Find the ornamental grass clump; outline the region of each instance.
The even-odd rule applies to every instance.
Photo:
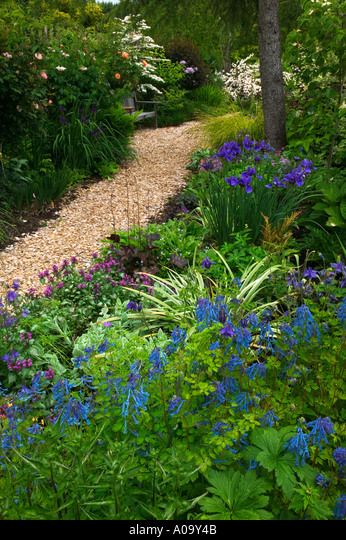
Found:
[[[201,219],[211,238],[221,245],[229,240],[231,235],[239,231],[248,230],[252,241],[257,241],[263,228],[265,216],[269,223],[275,227],[293,213],[304,209],[304,203],[312,197],[313,193],[307,181],[314,168],[313,164],[310,160],[297,157],[291,160],[282,152],[278,153],[264,141],[257,142],[245,136],[242,142],[231,141],[223,144],[214,155],[203,160],[200,165],[200,172],[194,180],[192,189],[199,199]]]

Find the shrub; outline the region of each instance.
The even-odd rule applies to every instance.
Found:
[[[219,74],[224,84],[224,88],[234,101],[255,99],[261,96],[261,87],[259,69],[258,63],[250,63],[249,60],[254,56],[250,54],[247,58],[239,60],[231,65],[228,71]]]
[[[185,76],[181,83],[183,87],[188,90],[201,86],[207,82],[208,72],[207,66],[203,60],[196,45],[191,41],[185,38],[176,38],[167,45],[166,50],[167,57],[183,66],[184,70]]]

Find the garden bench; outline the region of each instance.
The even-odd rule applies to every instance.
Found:
[[[128,114],[134,114],[138,111],[142,111],[138,113],[140,114],[136,114],[135,122],[140,122],[138,121],[144,120],[148,118],[155,118],[155,128],[159,127],[158,126],[157,115],[157,106],[159,103],[158,101],[148,100],[137,100],[135,92],[124,99],[123,106],[125,110]],[[144,111],[139,105],[143,105],[141,104],[148,105],[152,105],[153,110],[148,111]]]

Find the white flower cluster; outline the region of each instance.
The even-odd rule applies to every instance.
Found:
[[[248,99],[254,97],[259,97],[261,94],[261,89],[259,67],[259,63],[249,63],[249,61],[254,55],[250,55],[246,58],[238,61],[232,64],[228,72],[222,72],[218,74],[223,82],[226,90],[234,100],[239,99]]]

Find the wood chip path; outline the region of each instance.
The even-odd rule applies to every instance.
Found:
[[[0,252],[0,293],[6,283],[12,283],[13,279],[18,278],[23,292],[31,287],[39,288],[38,272],[75,255],[82,266],[90,260],[91,254],[99,249],[102,244],[101,240],[116,230],[125,230],[134,225],[144,225],[161,211],[169,198],[179,192],[186,183],[187,172],[185,167],[193,150],[202,145],[202,138],[198,122],[189,122],[178,126],[156,129],[139,129],[134,136],[133,145],[137,157],[122,169],[110,180],[105,180],[92,184],[87,188],[78,187],[75,198],[64,204],[56,220],[52,220],[35,232],[24,236]]]

